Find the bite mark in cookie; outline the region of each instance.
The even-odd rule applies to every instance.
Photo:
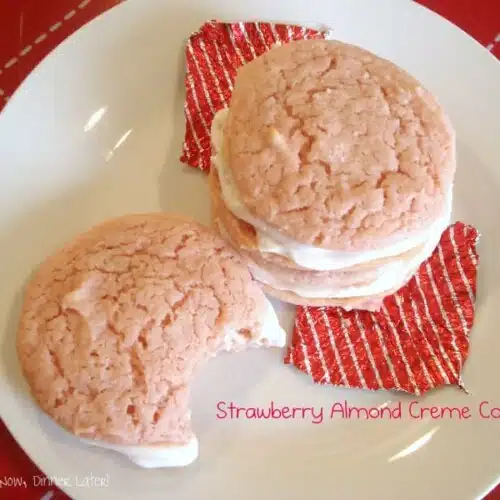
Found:
[[[285,345],[285,336],[269,303],[238,255],[218,236],[194,221],[170,214],[138,214],[108,221],[77,237],[45,261],[27,287],[17,339],[18,356],[32,393],[41,408],[63,427],[77,436],[93,440],[93,444],[145,447],[145,454],[157,447],[162,449],[157,455],[160,465],[172,465],[172,454],[186,447],[197,454],[197,442],[191,426],[189,406],[189,385],[197,369],[209,358],[221,350],[239,350],[251,345]],[[134,447],[130,457],[138,457]]]

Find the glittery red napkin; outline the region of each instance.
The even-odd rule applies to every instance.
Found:
[[[186,72],[185,81],[186,93],[185,109],[186,130],[182,153],[180,161],[208,172],[210,165],[210,129],[213,118],[217,111],[228,106],[237,69],[241,65],[252,60],[270,49],[274,44],[309,38],[323,38],[324,32],[290,25],[263,23],[223,23],[212,21],[206,23],[188,39],[186,50]]]
[[[478,257],[476,250],[478,234],[474,228],[459,222],[451,226],[445,231],[437,248],[407,285],[391,296],[385,299],[381,311],[374,313],[363,311],[346,311],[339,308],[317,307],[298,307],[292,343],[284,362],[293,364],[300,370],[310,375],[316,383],[370,389],[396,389],[419,395],[440,385],[455,384],[462,386],[460,375],[469,350],[469,331],[473,325]]]
[[[353,311],[347,312],[340,308],[298,307],[293,339],[284,363],[294,365],[318,383],[357,388],[401,390],[418,395],[441,385],[461,383],[461,371],[468,354],[469,343],[468,334],[473,322],[476,284],[477,255],[475,247],[478,237],[476,229],[458,222],[444,233],[437,249],[409,283],[397,293],[385,299],[381,312]],[[186,49],[186,97],[185,108],[186,128],[181,161],[204,171],[210,169],[210,128],[215,113],[228,105],[237,68],[268,50],[272,45],[307,38],[323,38],[326,32],[296,26],[266,23],[222,23],[211,20],[189,38]]]

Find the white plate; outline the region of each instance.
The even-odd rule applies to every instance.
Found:
[[[500,198],[500,66],[491,55],[461,31],[418,5],[400,0],[308,0],[307,5],[301,0],[231,2],[226,0],[129,0],[76,33],[42,63],[10,101],[0,119],[0,234],[1,276],[0,327],[3,343],[0,385],[1,416],[23,448],[44,471],[76,498],[107,499],[139,498],[208,499],[287,499],[291,498],[340,499],[469,499],[481,496],[496,483],[500,472],[499,454],[500,422],[477,417],[479,401],[488,400],[500,407],[500,333],[500,267],[498,263]],[[347,399],[351,404],[374,405],[395,398],[385,393],[368,393],[315,386],[305,376],[281,363],[282,352],[262,351],[221,357],[211,362],[193,394],[194,424],[201,443],[201,458],[191,467],[179,470],[140,470],[119,456],[79,444],[42,415],[27,396],[13,350],[21,288],[41,259],[68,238],[105,218],[133,211],[179,210],[207,221],[208,199],[204,175],[178,163],[183,133],[183,44],[190,33],[211,18],[279,20],[333,26],[339,38],[363,46],[405,67],[436,93],[450,113],[458,134],[459,164],[454,215],[478,227],[482,234],[478,309],[469,362],[463,375],[471,396],[451,388],[437,391],[420,401],[422,405],[470,406],[475,416],[469,420],[424,420],[379,421],[329,420],[317,425],[307,420],[275,421],[217,420],[216,402],[234,400],[239,406],[267,406],[273,399],[278,405],[329,406],[335,401]],[[88,488],[80,484],[91,476],[104,478],[108,486]],[[282,306],[282,318],[290,326],[291,310]],[[413,398],[400,397],[406,406]]]

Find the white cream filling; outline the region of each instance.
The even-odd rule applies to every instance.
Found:
[[[260,282],[278,290],[292,292],[301,297],[311,299],[325,299],[362,297],[370,295],[381,294],[392,290],[399,286],[412,274],[417,270],[421,263],[425,261],[432,253],[439,240],[429,241],[420,253],[412,259],[408,261],[402,260],[381,266],[378,270],[376,280],[369,285],[344,287],[340,287],[309,285],[292,285],[279,280],[271,273],[253,263],[249,266],[253,277]],[[223,236],[229,238],[228,233],[219,221],[218,226],[219,230]]]
[[[382,294],[401,287],[402,285],[432,253],[439,242],[440,238],[440,234],[436,234],[427,242],[421,251],[411,259],[405,260],[401,259],[397,261],[381,266],[377,273],[377,278],[371,283],[367,285],[340,287],[323,287],[315,285],[292,285],[281,282],[270,273],[263,269],[253,265],[251,267],[251,272],[255,279],[278,290],[290,291],[301,297],[314,299],[325,298],[348,298],[369,296]]]
[[[130,445],[114,444],[103,441],[83,438],[79,438],[83,443],[117,452],[124,455],[137,465],[143,468],[154,468],[183,467],[189,465],[197,459],[199,452],[198,438],[194,437],[188,443],[181,445],[159,445],[155,446],[149,445]],[[246,347],[257,346],[284,347],[286,343],[286,333],[280,325],[276,313],[269,300],[266,299],[266,311],[259,337],[255,338],[248,345],[248,339],[240,334],[234,329],[227,330],[221,350],[233,351],[237,346]]]
[[[258,247],[260,251],[282,255],[288,258],[298,265],[307,269],[322,271],[339,270],[365,263],[378,259],[397,256],[427,241],[439,241],[442,233],[449,223],[451,215],[452,195],[451,189],[447,198],[447,205],[444,215],[433,223],[427,230],[410,236],[395,244],[380,249],[358,252],[335,251],[302,244],[282,234],[253,216],[243,204],[237,190],[230,171],[225,163],[223,156],[223,127],[229,110],[223,109],[215,115],[212,126],[211,137],[215,150],[212,159],[219,175],[223,200],[227,207],[234,215],[250,224],[256,229],[258,240]]]
[[[198,440],[194,436],[189,442],[183,445],[159,445],[155,446],[149,445],[142,446],[114,444],[102,441],[80,438],[80,440],[86,444],[114,451],[122,454],[126,456],[137,465],[144,468],[182,467],[189,465],[197,459],[199,451]]]
[[[228,328],[222,345],[221,350],[229,351],[238,350],[238,347],[259,347],[263,346],[270,347],[284,347],[286,343],[286,333],[281,326],[275,311],[268,299],[266,297],[266,313],[262,324],[262,328],[260,334],[257,338],[253,338],[249,341],[246,337],[240,334],[236,329]]]

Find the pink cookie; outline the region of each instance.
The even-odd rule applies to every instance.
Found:
[[[269,303],[238,255],[220,238],[196,222],[170,214],[143,214],[126,216],[105,222],[74,239],[43,263],[27,287],[17,339],[18,356],[32,393],[40,407],[65,429],[93,444],[116,449],[126,454],[138,464],[146,467],[186,465],[197,457],[197,442],[191,427],[188,403],[190,382],[197,369],[209,358],[221,350],[237,350],[251,345],[284,345],[285,336]]]
[[[216,169],[210,171],[209,180],[212,205],[212,217],[214,229],[236,249],[245,260],[251,272],[267,294],[277,299],[296,305],[341,307],[346,310],[363,309],[375,311],[380,308],[385,297],[395,292],[409,280],[421,261],[419,254],[426,248],[424,243],[394,257],[386,257],[335,271],[318,271],[302,268],[281,255],[259,251],[256,231],[252,226],[238,218],[226,207],[221,197],[220,184]],[[383,273],[390,272],[397,274],[396,280],[382,291],[371,291]],[[341,297],[335,296],[340,292],[344,292]],[[349,293],[356,289],[357,295]],[[365,289],[359,293],[360,286]]]
[[[242,203],[252,216],[297,242],[331,250],[362,251],[384,247],[426,230],[444,210],[455,172],[455,138],[450,122],[436,99],[414,78],[394,64],[360,48],[335,41],[309,40],[294,42],[275,48],[240,68],[236,79],[224,132],[225,159]]]
[[[298,265],[288,258],[281,255],[268,252],[261,252],[258,247],[258,238],[254,227],[234,215],[225,204],[221,196],[221,187],[216,168],[212,168],[209,174],[209,187],[210,191],[213,223],[217,232],[222,236],[245,257],[249,257],[260,265],[268,268],[274,273],[279,267],[281,273],[286,272],[297,277],[308,280],[308,276],[326,275],[320,281],[330,278],[334,280],[343,279],[348,275],[352,275],[357,279],[360,273],[374,272],[382,266],[395,261],[394,257],[379,258],[335,272],[320,273],[316,271],[308,273],[309,270]],[[424,243],[419,245],[396,256],[396,260],[408,260],[413,258],[422,250]]]

